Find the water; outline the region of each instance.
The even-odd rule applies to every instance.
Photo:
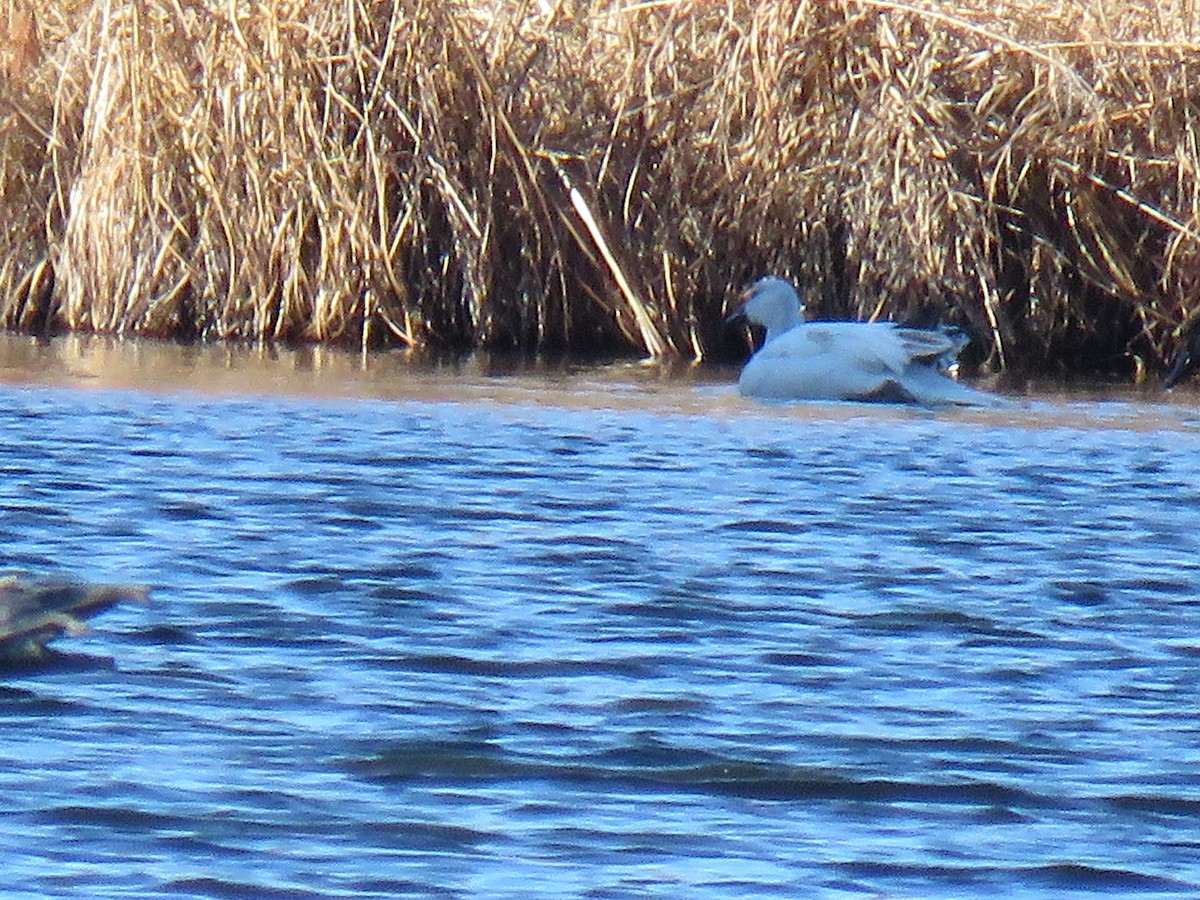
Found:
[[[1003,412],[929,412],[850,405],[762,406],[736,397],[725,383],[660,378],[637,367],[495,376],[473,369],[449,373],[351,357],[69,342],[41,348],[11,341],[0,383],[0,567],[50,575],[153,584],[154,604],[105,613],[90,636],[62,640],[50,665],[0,674],[0,893],[44,897],[732,897],[1193,896],[1200,891],[1200,604],[1200,413],[1189,398],[1040,398]]]

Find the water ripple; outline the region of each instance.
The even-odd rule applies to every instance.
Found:
[[[1051,406],[1015,421],[840,407],[824,411],[734,408],[711,393],[673,411],[601,392],[584,405],[543,407],[545,384],[519,402],[241,399],[1,388],[0,566],[155,586],[152,606],[115,610],[38,665],[3,673],[0,759],[2,891],[47,896],[345,897],[478,896],[644,897],[1071,895],[1193,896],[1200,891],[1200,856],[1189,830],[1198,817],[1200,645],[1186,630],[1200,578],[1200,432],[1126,427],[1106,408]]]

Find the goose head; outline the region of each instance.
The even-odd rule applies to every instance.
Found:
[[[753,325],[764,326],[767,342],[803,322],[803,305],[796,289],[788,280],[775,276],[766,276],[753,283],[741,296],[741,305],[728,317],[727,321],[743,320]]]

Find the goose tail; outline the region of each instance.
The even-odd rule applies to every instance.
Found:
[[[947,377],[935,368],[928,366],[910,366],[900,381],[901,387],[912,397],[913,401],[926,406],[966,406],[992,408],[1004,406],[1004,400],[998,396],[980,391]]]

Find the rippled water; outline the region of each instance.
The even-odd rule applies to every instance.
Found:
[[[25,346],[0,374],[0,569],[154,585],[153,605],[112,610],[45,667],[0,674],[1,892],[42,896],[351,897],[924,897],[1081,895],[1191,896],[1200,891],[1200,611],[1200,406],[1147,400],[1023,399],[1001,413],[923,411],[852,405],[762,406],[736,397],[726,384],[660,378],[639,368],[515,375],[360,367],[355,356],[317,367],[304,354],[259,361],[97,345],[69,353]],[[168,376],[141,357],[176,354]]]

